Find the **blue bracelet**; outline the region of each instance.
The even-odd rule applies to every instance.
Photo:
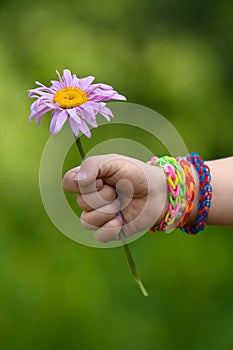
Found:
[[[208,219],[208,215],[209,209],[211,205],[212,192],[212,188],[210,184],[211,179],[210,170],[198,153],[192,153],[189,155],[187,155],[187,160],[193,165],[194,165],[200,176],[199,178],[200,184],[200,198],[198,204],[198,213],[194,225],[186,225],[180,228],[181,231],[191,234],[196,234],[201,231],[203,231],[206,225]]]

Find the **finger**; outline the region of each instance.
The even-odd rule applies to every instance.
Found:
[[[101,242],[108,242],[114,240],[119,240],[120,237],[119,236],[123,223],[123,221],[121,215],[117,215],[114,219],[111,220],[106,223],[101,227],[94,232],[95,239]]]
[[[78,182],[80,188],[81,187],[87,187],[93,184],[98,177],[99,169],[99,165],[101,161],[102,156],[92,156],[83,160],[83,161],[78,172],[75,177],[74,180]],[[91,192],[93,191],[88,191]]]
[[[111,186],[107,185],[103,185],[103,187],[97,192],[90,193],[88,194],[78,195],[77,200],[77,202],[80,208],[88,212],[94,209],[96,209],[104,206],[114,201],[114,200],[117,196],[116,190]]]
[[[116,185],[116,179],[109,182],[109,178],[119,170],[125,162],[124,157],[114,154],[106,154],[108,155],[91,156],[84,160],[81,165],[78,173],[75,179],[79,184],[79,186],[87,186],[94,183],[97,178],[103,178],[105,182],[111,185]],[[93,191],[88,191],[91,192]]]
[[[83,226],[85,228],[89,230],[95,230],[102,226],[107,222],[115,218],[118,213],[120,209],[120,203],[118,199],[116,199],[111,203],[103,207],[88,212],[84,211],[81,215],[80,219]]]
[[[70,170],[65,174],[63,178],[62,185],[65,190],[69,192],[76,193],[82,193],[79,187],[79,183],[78,181],[74,179],[77,175],[80,169],[80,166]],[[102,179],[96,179],[93,185],[92,184],[93,191],[97,191],[102,188],[103,184],[103,183]],[[82,192],[86,193],[85,192],[85,187],[84,190],[82,188]]]

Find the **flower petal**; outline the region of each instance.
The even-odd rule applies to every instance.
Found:
[[[90,101],[99,102],[112,99],[115,93],[114,90],[106,90],[96,89],[96,90],[92,92],[92,93],[88,95],[88,97]]]
[[[63,73],[62,80],[63,80],[66,87],[68,87],[72,86],[72,77],[71,73],[69,69],[65,69],[64,71],[63,69]]]
[[[32,113],[31,113],[29,117],[29,121],[30,121],[34,118],[36,118],[37,124],[40,124],[41,117],[49,111],[52,109],[47,106],[43,104],[40,104],[35,110],[35,107]]]
[[[102,107],[99,113],[105,117],[108,121],[110,121],[110,117],[114,117],[112,111],[108,108],[104,106],[105,107]]]
[[[54,95],[54,91],[50,88],[45,91],[44,90],[46,89],[40,88],[34,88],[36,89],[32,89],[28,91],[28,97],[31,98],[35,98],[33,97],[39,98],[37,97],[42,96],[53,97]],[[40,95],[38,96],[36,95]]]
[[[80,79],[78,78],[77,78],[76,74],[73,74],[72,79],[72,85],[70,86],[75,87],[79,87],[79,83]]]
[[[91,107],[92,108],[96,106],[96,103],[92,101],[87,101],[89,102],[84,103],[81,105],[79,107],[80,110],[90,108]]]
[[[116,91],[113,96],[110,98],[116,100],[120,100],[125,101],[126,99],[126,97],[124,95],[118,94]]]
[[[77,113],[76,109],[74,108],[70,108],[72,109],[67,109],[67,111],[69,115],[72,119],[76,121],[76,123],[81,124],[81,120]]]
[[[95,84],[97,88],[93,89],[92,88],[93,85],[87,90],[89,101],[99,102],[104,101],[116,99],[119,100],[126,100],[125,96],[118,94],[112,87],[111,90],[109,85],[108,88],[101,89],[103,88],[100,87],[104,84]]]
[[[93,107],[95,113],[100,113],[102,108],[107,104],[103,102],[94,103],[93,101],[94,106]]]
[[[71,128],[72,131],[75,136],[78,137],[79,133],[79,125],[74,119],[70,118],[69,117],[69,121]]]
[[[59,81],[55,80],[51,80],[52,86],[50,87],[56,89],[54,90],[59,90],[64,88],[64,85]]]
[[[81,125],[79,125],[79,128],[81,132],[89,138],[91,137],[91,133],[89,128],[83,119],[82,121],[81,119]]]
[[[81,115],[84,120],[93,127],[98,127],[98,125],[96,121],[94,109],[93,111],[93,108],[88,108],[86,109],[82,109]]]
[[[64,110],[54,111],[50,125],[50,130],[51,134],[54,134],[59,132],[62,128],[66,121],[68,117],[66,110]]]
[[[41,112],[41,113],[36,115],[36,121],[37,125],[40,125],[41,120],[43,116],[48,112],[46,111],[45,111]]]
[[[38,108],[40,101],[38,98],[37,100],[36,100],[31,104],[30,109],[31,113],[34,113],[32,112],[36,111],[37,107]]]
[[[96,83],[98,84],[92,84],[88,90],[92,90],[91,91],[97,88],[99,88],[105,90],[113,90],[113,87],[109,85],[100,83]]]
[[[94,80],[96,78],[92,76],[88,76],[88,77],[80,79],[79,80],[79,87],[83,90],[85,91],[91,84]]]

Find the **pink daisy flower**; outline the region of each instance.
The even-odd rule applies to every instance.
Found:
[[[84,78],[78,78],[75,74],[71,74],[70,70],[64,69],[62,77],[58,71],[57,72],[59,80],[52,80],[49,88],[38,82],[35,83],[40,87],[29,90],[28,96],[37,100],[33,102],[30,108],[31,113],[29,117],[30,122],[34,117],[39,126],[41,119],[46,112],[52,111],[52,116],[50,126],[50,134],[56,134],[61,130],[67,120],[68,120],[73,133],[77,137],[80,131],[89,138],[92,136],[88,125],[93,127],[97,127],[96,115],[99,113],[109,121],[113,115],[110,109],[106,107],[106,103],[103,101],[114,100],[127,100],[124,96],[117,93],[111,86],[104,84],[92,84],[95,78],[91,76]]]

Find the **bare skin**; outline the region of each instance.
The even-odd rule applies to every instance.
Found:
[[[119,234],[122,228],[126,236],[148,229],[162,220],[168,208],[166,176],[161,168],[152,166],[132,158],[114,154],[90,157],[82,162],[81,166],[70,170],[65,175],[63,181],[63,186],[66,191],[77,193],[77,201],[83,212],[81,218],[82,225],[89,230],[93,230],[96,239],[103,242],[119,239]],[[233,157],[230,158],[207,162],[207,164],[210,168],[212,176],[213,197],[212,204],[209,214],[208,224],[219,225],[233,225],[233,206],[232,202],[233,194],[233,184],[230,180],[232,179],[233,163]],[[197,214],[197,209],[199,186],[198,174],[194,168],[193,170],[195,181],[196,193],[193,211],[190,216],[189,223],[193,223]]]
[[[233,156],[228,158],[220,159],[207,162],[206,163],[209,167],[212,178],[211,185],[212,183],[213,193],[212,202],[209,214],[208,224],[212,225],[229,226],[233,226],[233,163]]]

